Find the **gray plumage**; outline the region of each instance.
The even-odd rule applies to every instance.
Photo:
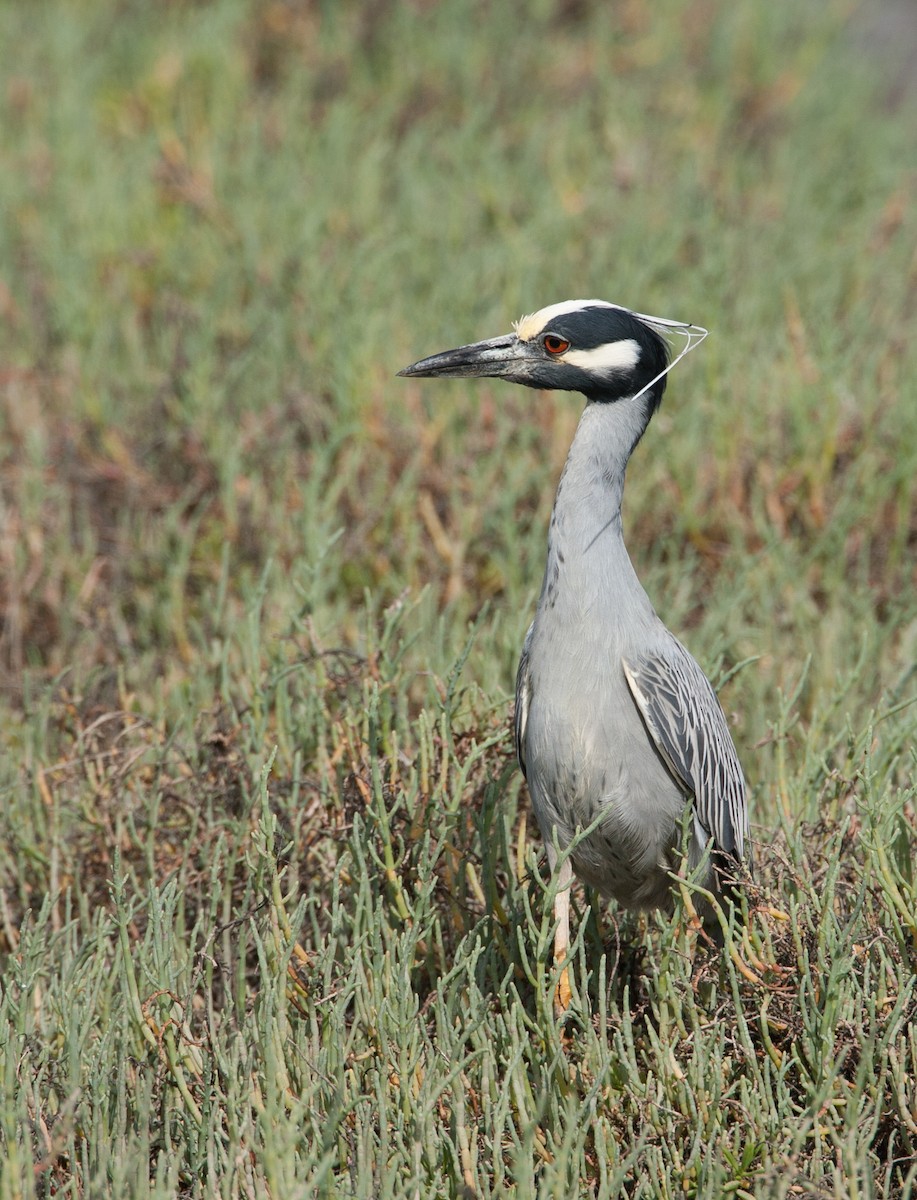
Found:
[[[535,618],[525,641],[516,689],[516,744],[539,826],[548,844],[566,847],[578,827],[587,828],[603,812],[603,823],[574,850],[573,869],[586,882],[630,908],[668,906],[684,803],[693,798],[692,866],[701,860],[707,842],[734,858],[742,857],[745,833],[745,784],[726,721],[712,688],[699,666],[658,618],[633,569],[622,536],[621,498],[634,427],[644,420],[643,401],[628,398],[613,404],[590,404],[583,413],[558,490],[549,533],[547,566]]]
[[[688,340],[684,354],[706,331],[640,315],[600,301],[573,301],[551,306],[519,321],[515,333],[425,359],[401,373],[414,376],[493,376],[535,387],[582,391],[587,399],[558,488],[550,525],[544,581],[533,622],[526,637],[517,679],[515,720],[516,746],[552,867],[577,830],[599,823],[573,850],[572,867],[585,882],[630,908],[669,907],[685,805],[692,804],[691,866],[696,866],[712,846],[705,884],[718,888],[715,866],[743,859],[747,832],[746,787],[722,708],[701,668],[662,623],[634,572],[623,538],[621,508],[627,462],[660,402],[670,364],[664,334],[682,333]],[[558,905],[557,958],[566,952],[567,907]],[[565,892],[570,878],[566,869],[558,884]]]

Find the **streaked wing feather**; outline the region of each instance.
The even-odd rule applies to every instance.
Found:
[[[645,723],[665,763],[693,799],[695,819],[718,849],[740,860],[743,856],[747,826],[746,784],[724,714],[713,689],[700,667],[673,637],[671,645],[663,651],[623,662],[628,683]]]
[[[526,729],[531,691],[531,678],[529,664],[529,650],[534,626],[531,625],[526,635],[517,673],[514,718],[514,730],[515,744],[518,760],[524,776],[527,778],[527,773],[524,750]]]

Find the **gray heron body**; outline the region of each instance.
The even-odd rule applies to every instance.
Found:
[[[627,462],[661,400],[671,363],[666,335],[685,336],[684,354],[706,335],[703,329],[641,315],[600,300],[555,303],[518,322],[513,333],[423,359],[400,373],[412,377],[496,377],[536,388],[580,391],[587,399],[557,490],[549,531],[546,571],[534,619],[526,637],[518,672],[515,717],[516,746],[552,871],[578,831],[594,827],[561,862],[555,888],[555,959],[565,958],[569,940],[569,888],[573,874],[630,909],[671,907],[671,870],[676,866],[686,803],[692,805],[689,865],[696,868],[710,846],[705,885],[720,892],[721,868],[735,868],[744,856],[747,833],[746,785],[724,714],[704,672],[658,617],[633,568],[623,538],[621,508]],[[565,971],[557,995],[562,1008],[570,998]]]

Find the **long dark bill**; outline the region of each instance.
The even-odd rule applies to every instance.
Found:
[[[509,334],[440,353],[420,360],[398,372],[401,377],[499,377],[518,364],[524,353],[524,345],[515,334]]]

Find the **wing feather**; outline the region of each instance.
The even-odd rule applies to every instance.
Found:
[[[517,674],[514,716],[514,734],[517,757],[524,776],[528,778],[525,757],[525,738],[531,692],[531,676],[529,664],[529,653],[534,624],[529,627],[525,638]]]
[[[693,799],[694,817],[706,840],[712,838],[716,848],[739,861],[743,858],[748,827],[746,785],[724,713],[710,683],[691,655],[674,639],[661,651],[624,661],[624,670],[631,691],[650,734],[668,768]]]

